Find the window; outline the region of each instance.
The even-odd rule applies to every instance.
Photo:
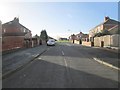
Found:
[[[4,34],[6,31],[6,29],[4,29]]]
[[[24,32],[22,26],[20,30],[22,31],[20,32]]]
[[[26,31],[25,27],[24,29],[23,29],[25,33]]]

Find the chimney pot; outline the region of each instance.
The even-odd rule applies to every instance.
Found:
[[[14,20],[15,22],[19,22],[19,18],[15,17]]]
[[[107,16],[105,16],[104,21],[104,22],[108,20],[109,19],[111,19]]]

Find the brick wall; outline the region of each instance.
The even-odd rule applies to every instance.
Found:
[[[91,46],[91,42],[82,41],[82,45],[87,46]]]
[[[106,29],[107,30],[115,26],[117,24],[106,24],[103,26],[103,30]]]
[[[3,37],[2,40],[2,51],[11,50],[12,49],[23,48],[24,46],[24,37],[22,36],[5,36],[7,37]]]
[[[91,42],[83,41],[82,40],[82,45],[87,46],[91,46]],[[79,44],[79,41],[77,40],[75,40],[75,44]],[[72,41],[71,40],[71,42],[72,42]]]
[[[101,45],[101,41],[105,42],[104,43],[104,47],[110,47],[108,46],[116,47],[120,47],[120,35],[116,34],[112,35],[108,35],[99,37],[95,37],[94,40],[94,46],[100,47]]]
[[[20,30],[22,29],[20,28],[22,28],[19,23],[13,24],[15,23],[9,23],[7,24],[3,24],[2,27],[2,33],[11,33],[15,32],[13,33],[24,32]]]
[[[119,46],[120,48],[120,35],[116,34],[114,35],[112,35],[111,38],[111,46],[118,47]]]

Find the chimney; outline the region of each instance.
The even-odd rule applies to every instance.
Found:
[[[104,22],[105,22],[109,19],[111,19],[107,16],[104,17]]]
[[[19,23],[19,18],[15,17],[14,19],[14,23],[15,22]]]

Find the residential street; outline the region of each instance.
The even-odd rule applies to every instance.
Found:
[[[94,58],[102,59],[103,60],[116,66],[117,66],[118,59],[117,53],[115,53],[104,50],[101,49],[88,47],[75,44],[67,43],[58,43],[54,46],[49,46],[45,48],[49,48],[45,52],[21,69],[8,76],[4,79],[3,78],[2,84],[3,88],[118,88],[118,71],[115,69],[113,69],[104,65],[100,64],[93,59]],[[36,53],[34,52],[40,52],[39,47],[33,50],[36,50],[32,52]],[[8,58],[7,55],[6,58]],[[2,64],[5,65],[5,63]]]

